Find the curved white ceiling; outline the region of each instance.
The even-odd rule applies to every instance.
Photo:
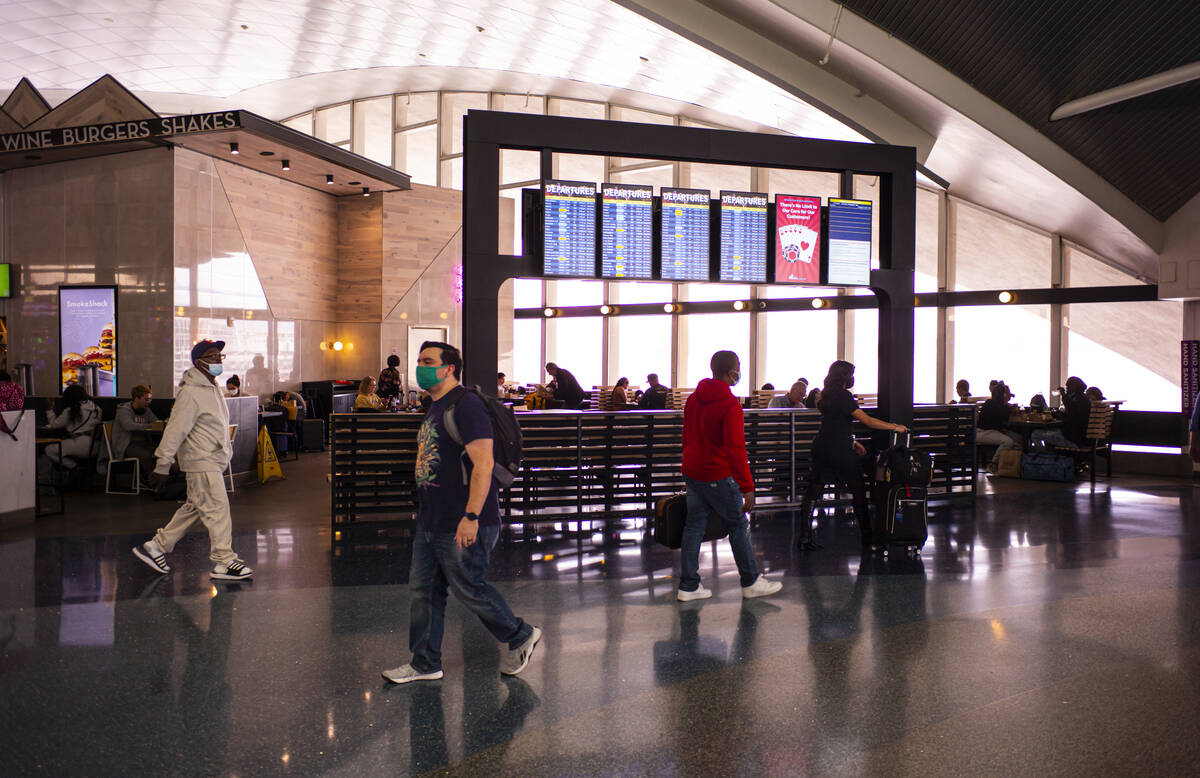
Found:
[[[278,82],[319,74],[372,69],[434,67],[504,71],[601,85],[691,103],[795,134],[846,140],[867,140],[856,130],[716,54],[608,0],[404,0],[306,0],[82,0],[78,2],[0,2],[0,85],[10,88],[27,76],[40,91],[76,90],[109,73],[156,108],[155,92],[228,98]]]

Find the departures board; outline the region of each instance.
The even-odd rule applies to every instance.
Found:
[[[596,186],[591,183],[555,180],[545,180],[543,187],[543,268],[546,276],[595,277],[596,225]]]
[[[704,190],[661,188],[662,209],[661,244],[661,279],[666,280],[688,280],[709,281],[710,249],[710,191]]]
[[[742,283],[766,283],[767,277],[768,200],[767,194],[726,191],[720,191],[720,247],[719,280]]]
[[[832,285],[847,285],[866,286],[870,283],[872,223],[872,205],[870,201],[830,198],[828,202],[828,230],[827,265],[825,283]]]
[[[611,279],[653,279],[653,187],[648,185],[606,184],[601,186],[601,277]]]

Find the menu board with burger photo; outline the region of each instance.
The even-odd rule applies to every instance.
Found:
[[[59,287],[59,311],[60,355],[63,387],[83,380],[91,367],[96,368],[97,386],[87,388],[98,396],[116,396],[116,300],[117,288],[113,286]]]

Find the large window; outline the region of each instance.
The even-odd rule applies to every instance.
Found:
[[[995,306],[956,307],[949,312],[953,320],[954,346],[953,380],[968,379],[973,396],[987,395],[990,379],[1003,380],[1013,392],[1017,401],[1026,405],[1034,394],[1041,393],[1049,400],[1050,341],[1049,306]]]
[[[991,289],[1048,287],[1051,282],[1051,240],[1049,236],[960,201],[951,201],[949,207],[950,229],[950,248],[955,274],[955,291]]]
[[[749,356],[750,336],[750,315],[745,313],[688,314],[680,317],[681,344],[679,384],[684,387],[693,388],[702,379],[711,377],[710,361],[714,352],[720,350],[733,350],[742,362],[742,381],[732,389],[736,395],[745,396],[755,387],[750,386]]]

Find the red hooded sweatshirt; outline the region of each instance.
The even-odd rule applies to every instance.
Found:
[[[744,433],[744,414],[739,401],[734,397],[728,384],[723,381],[709,378],[700,381],[695,392],[687,400],[684,411],[682,472],[684,476],[700,481],[712,482],[733,476],[743,494],[752,492],[754,488],[747,455]]]

